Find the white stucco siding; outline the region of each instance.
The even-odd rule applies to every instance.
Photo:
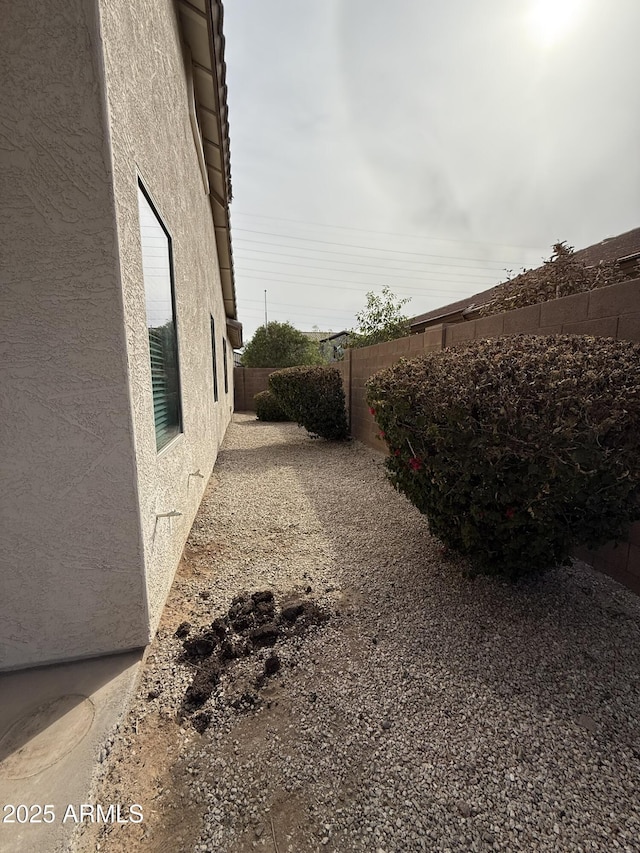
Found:
[[[0,190],[0,250],[2,283],[1,421],[2,489],[0,496],[1,561],[0,626],[0,669],[13,668],[143,646],[149,637],[136,485],[122,298],[118,267],[113,195],[96,6],[83,0],[25,0],[4,5],[0,35],[0,147],[3,167]]]
[[[111,131],[115,200],[137,465],[138,487],[147,584],[152,629],[156,625],[231,414],[233,394],[231,364],[229,370],[229,394],[223,394],[222,337],[226,332],[212,215],[201,174],[189,116],[187,82],[174,4],[168,0],[99,0]],[[183,423],[183,433],[160,453],[156,451],[137,200],[137,178],[141,178],[172,238]],[[214,315],[217,335],[219,402],[214,404],[209,315]],[[156,519],[157,514],[177,510],[181,517]],[[199,470],[203,478],[188,476]]]

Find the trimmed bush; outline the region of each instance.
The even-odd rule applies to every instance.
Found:
[[[280,404],[289,417],[307,430],[310,434],[333,440],[345,439],[348,435],[348,428],[344,393],[340,374],[337,369],[325,367],[291,367],[271,373],[268,381],[270,390],[276,395]]]
[[[284,411],[275,395],[267,389],[254,395],[254,400],[257,419],[264,421],[286,421],[291,420]]]
[[[371,377],[367,385],[367,399],[391,451],[387,463],[391,480],[427,517],[431,531],[450,547],[469,558],[477,571],[514,577],[537,572],[567,561],[575,545],[597,546],[613,539],[623,540],[630,522],[640,518],[640,344],[582,336],[521,336],[479,341],[398,364]]]

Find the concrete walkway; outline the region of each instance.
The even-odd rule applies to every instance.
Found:
[[[103,744],[127,707],[142,660],[142,650],[124,654],[3,674],[0,679],[0,853],[58,853],[65,849],[74,827],[80,804],[88,802],[91,778]]]

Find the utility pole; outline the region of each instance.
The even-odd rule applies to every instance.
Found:
[[[264,301],[265,305],[264,309],[265,313],[265,331],[267,328],[267,291],[265,288],[264,293]]]

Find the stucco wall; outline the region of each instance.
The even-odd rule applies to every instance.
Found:
[[[96,8],[83,0],[23,0],[4,5],[0,30],[0,147],[3,165],[0,192],[0,250],[2,283],[1,426],[2,469],[1,520],[0,668],[11,668],[144,645],[148,633],[136,495],[121,293],[118,274],[109,155],[105,125]]]
[[[110,119],[116,213],[132,399],[140,509],[151,626],[154,630],[233,409],[233,354],[229,347],[228,394],[224,392],[222,337],[226,333],[212,216],[197,158],[188,109],[188,93],[177,21],[172,0],[99,0]],[[156,453],[137,202],[137,177],[141,177],[172,237],[184,433],[160,453]],[[216,318],[219,402],[214,403],[210,335],[210,314]],[[156,514],[176,510],[182,514],[179,518],[156,520]],[[199,470],[204,478],[188,476]]]

